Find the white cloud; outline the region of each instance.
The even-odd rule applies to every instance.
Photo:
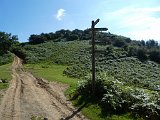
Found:
[[[59,9],[57,13],[56,17],[59,21],[63,19],[61,18],[65,16],[65,11],[67,11],[63,9]]]
[[[160,12],[160,7],[150,8],[139,8],[129,7],[125,7],[127,8],[123,8],[109,13],[110,14],[114,15],[112,16],[119,15],[128,14],[133,13],[137,13],[141,12],[146,13],[156,12]]]
[[[111,22],[115,21],[112,24],[116,23],[118,29],[124,31],[125,31],[125,34],[119,32],[119,33],[130,37],[133,39],[140,39],[138,40],[145,39],[151,39],[160,40],[160,31],[159,33],[160,25],[160,16],[157,15],[157,13],[160,14],[160,7],[150,8],[138,8],[129,7],[121,9],[108,13],[105,15],[108,20],[106,21]],[[155,16],[156,15],[158,16]],[[125,30],[126,28],[126,31]]]
[[[137,39],[145,39],[143,40],[150,39],[154,39],[159,41],[160,43],[160,31],[159,33],[160,29],[159,31],[160,27],[160,18],[147,18],[149,19],[144,19],[147,21],[143,23],[147,25],[144,25],[140,28],[142,29],[136,29],[129,32],[127,33],[130,34],[132,38]]]

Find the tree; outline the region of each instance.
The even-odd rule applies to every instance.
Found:
[[[149,39],[146,43],[146,46],[150,48],[151,47],[158,47],[158,42],[152,39],[150,41]]]
[[[74,34],[73,34],[69,36],[68,41],[78,40],[79,39],[78,35]]]
[[[11,50],[13,45],[14,44],[18,43],[18,37],[15,35],[12,36],[9,32],[9,34],[4,32],[0,32],[0,54],[4,54]]]
[[[147,60],[147,54],[146,49],[142,48],[139,48],[137,51],[137,56],[139,60],[143,61]]]
[[[36,35],[34,34],[29,37],[29,42],[33,44],[38,44],[43,43],[48,40],[47,39],[44,35],[44,33],[43,33],[40,35]]]
[[[131,56],[137,56],[137,47],[135,46],[129,46],[128,49],[128,55],[126,55],[130,57]]]
[[[124,40],[120,39],[116,38],[118,39],[115,39],[115,41],[113,45],[117,47],[122,47],[126,44]]]
[[[142,46],[145,46],[146,44],[144,40],[142,40],[140,41]]]
[[[153,50],[149,53],[149,56],[150,60],[154,61],[158,63],[160,63],[160,51],[155,49]]]

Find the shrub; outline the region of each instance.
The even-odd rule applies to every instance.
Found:
[[[154,61],[158,63],[160,63],[160,51],[156,50],[152,50],[149,55],[150,60]]]
[[[160,111],[159,106],[160,108],[160,106],[156,105],[158,104],[152,103],[142,103],[140,104],[134,104],[131,108],[132,114],[134,114],[136,116],[140,116],[144,118],[146,120],[159,120],[160,119],[160,115],[159,115],[158,111]]]
[[[146,49],[138,49],[137,51],[137,55],[138,59],[141,59],[139,60],[143,61],[147,60],[147,56]]]
[[[86,80],[79,81],[77,89],[78,95],[84,96],[88,97],[86,96],[91,97],[92,97],[93,93],[92,95],[92,82],[91,78],[88,77]],[[95,91],[96,89],[94,96],[93,97],[97,99],[101,99],[103,95],[105,92],[104,80],[100,79],[101,78],[96,78],[95,85]]]

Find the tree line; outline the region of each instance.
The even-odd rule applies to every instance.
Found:
[[[158,63],[160,63],[160,47],[157,41],[151,39],[147,41],[142,40],[136,41],[138,40],[131,40],[130,38],[122,36],[104,32],[97,32],[96,34],[96,38],[97,44],[102,45],[107,45],[115,47],[123,48],[127,53],[128,51],[128,56],[133,56],[138,58],[143,61],[148,60],[154,61]],[[91,40],[91,31],[88,30],[90,29],[82,30],[75,29],[73,31],[61,29],[63,30],[56,31],[54,34],[53,32],[49,33],[42,33],[38,35],[36,35],[34,34],[29,37],[29,43],[32,44],[38,44],[50,41],[57,42],[62,42],[78,40]]]
[[[88,30],[80,30],[76,29],[72,31],[68,30],[60,29],[62,30],[56,31],[54,34],[53,32],[47,33],[42,33],[39,35],[34,34],[30,35],[29,39],[29,43],[32,44],[38,44],[50,41],[59,42],[71,41],[78,40],[87,40],[91,39],[91,35]]]
[[[122,36],[104,32],[100,32],[96,33],[96,38],[97,44],[102,45],[107,45],[112,47],[116,47],[124,49],[127,53],[128,57],[133,56],[138,58],[143,61],[148,60],[154,61],[158,63],[160,63],[160,46],[157,41],[156,41],[152,39],[147,41],[141,40],[137,41],[135,40],[131,40],[130,38]],[[38,35],[34,34],[30,35],[28,44],[38,44],[47,42],[51,41],[56,42],[62,42],[78,40],[91,40],[91,32],[89,29],[83,30],[76,29],[71,31],[70,30],[66,30],[62,29],[58,31],[57,30],[54,34],[53,32],[47,33],[42,33]],[[10,51],[19,55],[22,57],[22,58],[26,56],[23,53],[23,48],[22,46],[26,44],[22,43],[20,44],[18,41],[18,37],[15,35],[11,35],[10,33],[0,32],[0,54],[2,55]]]

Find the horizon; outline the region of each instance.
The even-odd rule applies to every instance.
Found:
[[[160,36],[159,32],[160,24],[160,1],[156,0],[140,0],[142,1],[137,0],[133,1],[123,0],[107,0],[109,1],[104,0],[97,2],[96,0],[92,0],[84,1],[85,0],[78,1],[70,0],[68,3],[68,0],[59,1],[45,0],[40,1],[36,0],[21,1],[19,0],[12,1],[6,0],[2,0],[0,6],[0,15],[4,17],[0,21],[0,31],[13,34],[18,36],[20,42],[27,42],[30,35],[33,34],[39,34],[44,33],[55,32],[62,29],[67,29],[71,30],[78,29],[83,30],[91,27],[91,21],[99,18],[100,20],[96,27],[107,27],[109,33],[120,35],[131,38],[133,40],[144,40],[146,41],[150,39],[154,39],[160,43]]]
[[[136,40],[135,39],[132,39],[129,37],[118,34],[111,33],[111,34],[118,35],[118,36],[123,36],[123,37],[126,37],[129,38],[134,41],[135,40],[135,41],[141,41],[141,40],[145,41],[145,42],[150,40],[154,40],[155,41],[158,42],[159,45],[160,45],[160,41],[154,39],[146,39],[147,40],[141,39],[141,40],[138,40],[138,39]],[[60,30],[56,30],[55,32],[43,32],[38,34],[34,34],[34,35],[39,35],[41,34],[44,33],[44,34],[48,34],[48,33],[55,33],[56,31],[59,31],[62,30],[61,28]],[[20,43],[26,43],[30,41],[27,39],[27,41],[21,41],[19,40],[19,37],[18,37],[18,40]],[[63,30],[70,30],[71,32],[72,30],[69,29],[63,29]],[[110,33],[110,32],[104,32],[104,33]],[[82,30],[82,29],[78,29],[78,30]],[[74,30],[78,28],[73,29]],[[15,35],[11,33],[12,35]],[[3,30],[2,32],[4,32]],[[88,28],[85,28],[88,29]],[[85,29],[83,30],[84,31]],[[30,34],[33,35],[33,34]],[[29,38],[30,36],[28,37]],[[18,36],[18,35],[17,35]]]

